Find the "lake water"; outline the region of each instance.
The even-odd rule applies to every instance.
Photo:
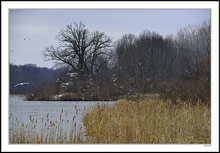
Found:
[[[9,101],[9,125],[10,131],[9,136],[12,137],[14,130],[17,129],[29,130],[33,128],[37,130],[34,132],[38,132],[42,131],[42,129],[46,131],[46,129],[50,123],[54,123],[58,124],[64,128],[67,133],[70,132],[70,129],[75,122],[76,124],[76,129],[80,129],[81,128],[83,134],[85,134],[85,128],[83,124],[83,119],[86,112],[86,110],[101,104],[111,105],[115,103],[114,101],[105,102],[83,101],[24,101],[24,96],[10,96]]]

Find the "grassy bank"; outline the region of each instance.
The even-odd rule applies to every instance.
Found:
[[[160,100],[154,96],[143,99],[138,102],[133,101],[129,100],[121,100],[116,103],[113,107],[108,106],[100,106],[96,108],[90,110],[86,115],[84,119],[84,123],[86,127],[86,142],[89,143],[145,143],[152,144],[156,143],[165,144],[182,143],[180,144],[201,143],[211,143],[210,132],[211,128],[210,121],[210,108],[198,102],[197,104],[193,105],[187,102],[179,101],[175,105],[168,101],[164,102]]]

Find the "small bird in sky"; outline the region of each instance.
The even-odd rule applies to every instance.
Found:
[[[29,38],[25,38],[22,40],[32,40]]]
[[[24,83],[19,83],[13,87],[21,86],[30,84],[28,83],[30,82],[28,82],[22,82]]]

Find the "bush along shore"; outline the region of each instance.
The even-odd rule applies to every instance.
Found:
[[[65,93],[57,95],[39,95],[35,96],[34,94],[28,95],[26,95],[25,100],[30,101],[115,101],[119,99],[119,97],[109,97],[95,96],[91,95],[93,96],[87,96],[84,94]],[[120,97],[122,97],[121,95]]]
[[[116,101],[122,99],[132,100],[138,102],[144,99],[150,98],[149,97],[158,99],[163,97],[158,95],[160,94],[136,94],[132,95],[118,96],[111,97],[93,96],[86,96],[83,94],[79,94],[79,95],[72,93],[63,93],[65,94],[55,95],[47,95],[41,96],[39,95],[35,96],[34,94],[30,95],[26,95],[25,100],[28,101]]]

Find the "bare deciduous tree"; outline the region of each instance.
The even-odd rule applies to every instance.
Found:
[[[53,60],[59,63],[68,65],[69,66],[75,71],[80,71],[82,72],[93,73],[95,70],[97,74],[103,66],[107,63],[109,57],[108,56],[108,50],[111,46],[112,39],[106,35],[105,34],[104,32],[94,31],[95,32],[90,32],[82,22],[78,23],[74,23],[67,25],[65,28],[61,29],[59,33],[56,38],[59,42],[59,46],[55,48],[52,44],[50,47],[46,47],[44,51],[42,53],[45,60]]]

